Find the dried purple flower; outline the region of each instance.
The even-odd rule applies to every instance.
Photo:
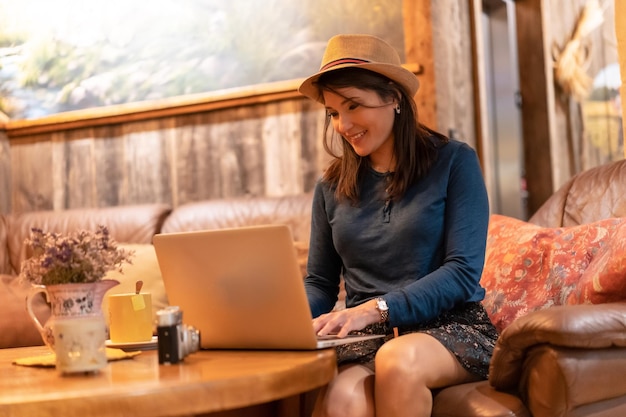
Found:
[[[100,224],[95,232],[81,231],[66,235],[55,233],[47,233],[38,228],[32,228],[30,236],[24,242],[33,249],[33,256],[23,263],[20,275],[22,279],[35,284],[51,285],[65,283],[83,283],[100,281],[108,271],[115,270],[121,271],[124,263],[131,264],[133,252],[117,247],[116,243],[110,236],[108,229]]]

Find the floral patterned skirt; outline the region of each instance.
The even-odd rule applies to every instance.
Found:
[[[437,318],[415,326],[398,328],[398,335],[420,332],[428,334],[435,338],[453,353],[462,366],[471,373],[485,379],[488,375],[490,359],[498,336],[496,329],[490,320],[482,304],[478,302],[470,302],[443,313]],[[376,353],[382,344],[394,337],[393,330],[387,323],[369,325],[361,331],[353,332],[355,334],[384,334],[388,337],[343,345],[336,347],[339,366],[352,363],[363,365],[374,371],[374,360]]]

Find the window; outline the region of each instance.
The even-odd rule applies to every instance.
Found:
[[[327,40],[336,33],[369,33],[385,38],[402,54],[404,50],[402,0],[152,0],[110,0],[104,1],[50,0],[0,0],[0,109],[12,119],[32,119],[66,111],[221,90],[304,77],[317,68]]]

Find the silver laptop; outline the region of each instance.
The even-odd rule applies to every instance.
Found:
[[[349,336],[345,338],[329,337],[318,338],[313,330],[311,314],[290,230],[286,225],[268,225],[228,229],[162,234],[156,235],[153,240],[169,303],[180,306],[183,312],[183,322],[201,330],[201,349],[287,349],[292,350],[324,348],[383,336]]]

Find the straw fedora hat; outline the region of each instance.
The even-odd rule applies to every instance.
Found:
[[[322,102],[319,90],[315,85],[320,76],[331,71],[350,67],[361,68],[372,71],[385,76],[401,86],[407,95],[413,98],[419,87],[419,81],[413,73],[402,66],[399,55],[393,47],[380,38],[371,35],[357,34],[341,34],[333,37],[329,40],[318,72],[304,80],[298,89],[300,93],[318,102]]]

